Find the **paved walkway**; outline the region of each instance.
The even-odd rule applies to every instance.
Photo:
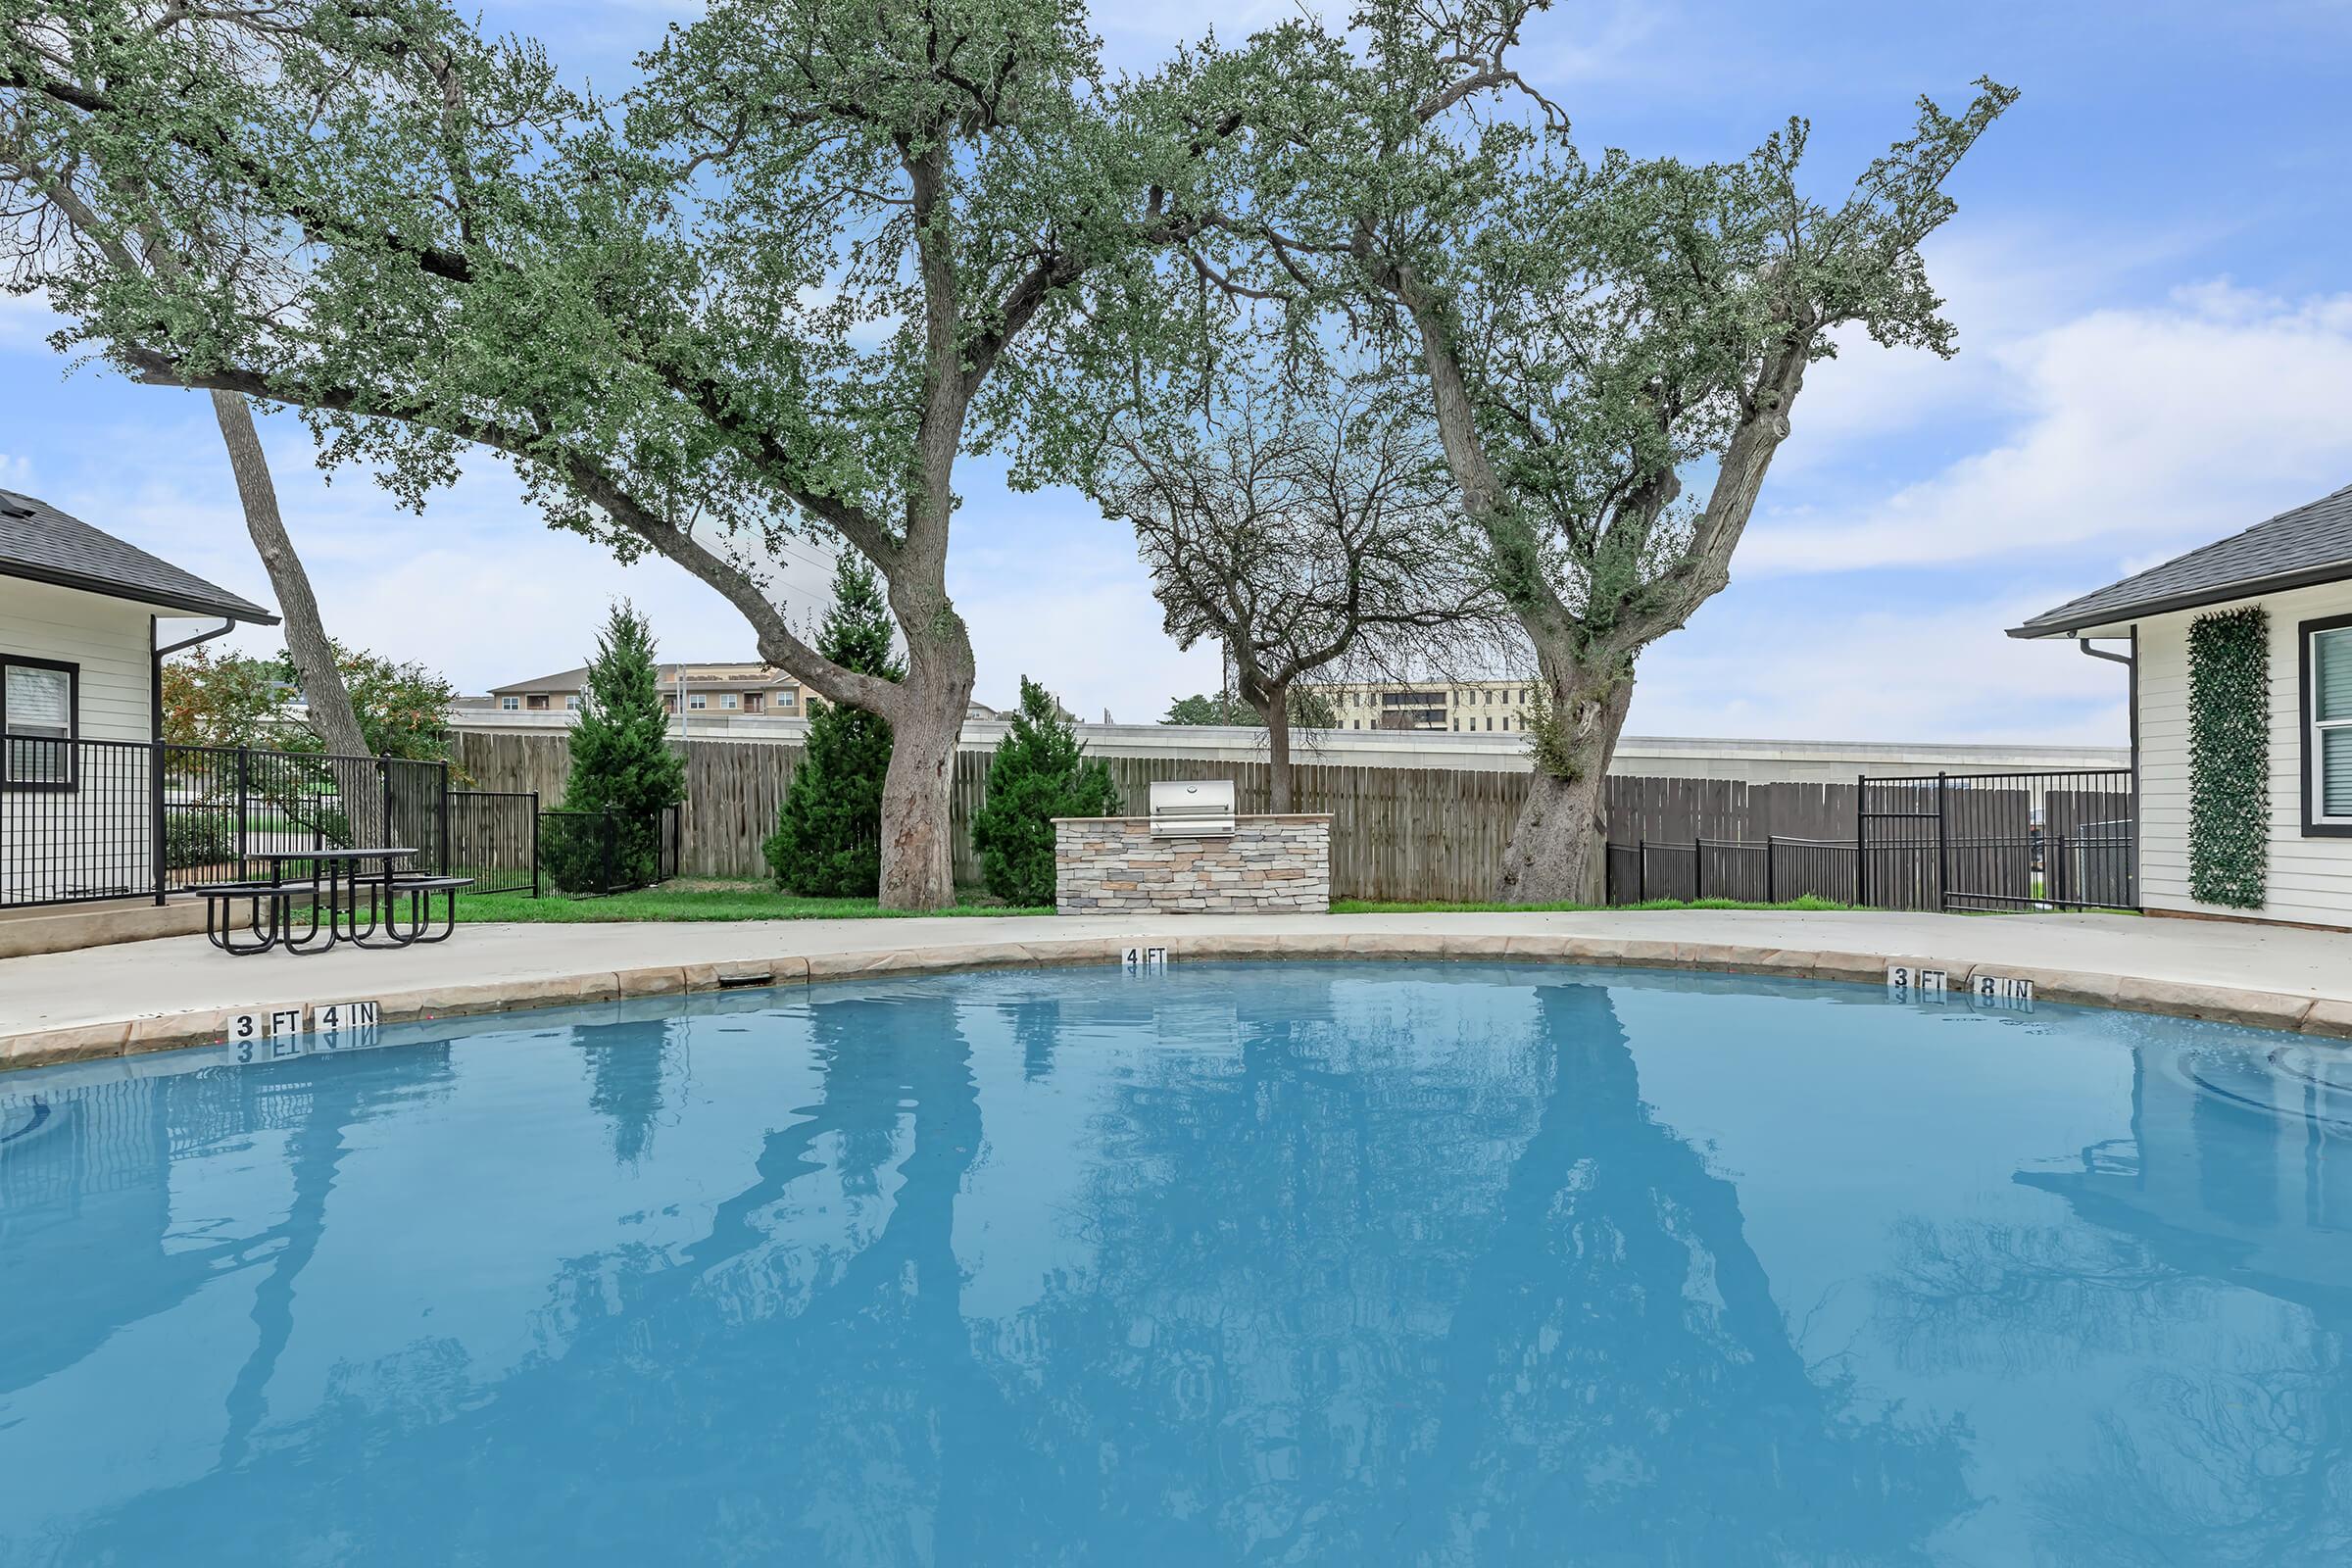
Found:
[[[2255,925],[2094,915],[1967,916],[1872,912],[1693,911],[1319,916],[971,917],[789,922],[465,926],[440,947],[230,958],[191,936],[0,960],[0,1065],[16,1066],[219,1040],[231,1012],[376,999],[386,1019],[458,1015],[513,1006],[808,980],[878,971],[1114,960],[1127,941],[1165,945],[1173,958],[1296,956],[1494,957],[1716,968],[1882,984],[1889,961],[1943,968],[1956,989],[1978,968],[2032,978],[2041,999],[2119,1005],[2352,1038],[2352,936]]]

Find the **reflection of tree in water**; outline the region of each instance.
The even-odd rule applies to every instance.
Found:
[[[543,1348],[492,1382],[469,1384],[463,1353],[436,1340],[337,1375],[325,1405],[268,1436],[283,1458],[147,1496],[84,1535],[86,1552],[199,1538],[266,1562],[338,1553],[355,1541],[397,1542],[403,1560],[544,1558],[558,1542],[646,1561],[1123,1563],[1164,1561],[1903,1563],[1966,1504],[1956,1437],[1860,1411],[1846,1389],[1808,1376],[1744,1239],[1735,1192],[1647,1111],[1605,991],[1576,985],[1544,990],[1537,1032],[1442,1055],[1410,1031],[1364,1039],[1326,1021],[1243,1017],[1241,1055],[1140,1054],[1074,1157],[1093,1156],[1038,1304],[1002,1321],[967,1320],[956,1220],[984,1129],[953,992],[838,999],[813,1008],[821,1093],[761,1143],[754,1175],[689,1245],[618,1248],[569,1261],[552,1292]],[[614,1076],[616,1126],[644,1113],[658,1078]]]
[[[1567,985],[1540,991],[1541,1026],[1503,1064],[1410,1065],[1407,1039],[1381,1064],[1376,1043],[1245,1017],[1241,1070],[1225,1080],[1140,1085],[1121,1099],[1127,1158],[1102,1169],[1079,1206],[1097,1252],[1087,1276],[1065,1279],[1008,1335],[1038,1360],[1073,1487],[1096,1489],[1102,1546],[1152,1520],[1173,1560],[1586,1561],[1879,1563],[1924,1560],[1921,1542],[1965,1505],[1956,1439],[1854,1414],[1844,1390],[1809,1379],[1743,1234],[1735,1191],[1642,1105],[1633,1060],[1605,990]],[[1227,1478],[1221,1496],[1200,1492],[1202,1475]]]
[[[2071,1361],[2084,1350],[2145,1353],[2161,1348],[2192,1290],[2131,1237],[2067,1227],[1991,1221],[1947,1224],[1910,1215],[1894,1226],[1893,1263],[1881,1282],[1875,1304],[1876,1321],[1905,1369],[1929,1375],[1961,1371],[2007,1377],[2026,1375]],[[2053,1323],[2067,1326],[2062,1339],[2046,1332]]]
[[[2150,1368],[2133,1379],[2129,1398],[2094,1413],[2086,1462],[2048,1478],[2034,1490],[2034,1518],[2051,1560],[2072,1564],[2321,1565],[2352,1560],[2352,1245],[2342,1233],[2352,1152],[2315,1123],[2202,1091],[2185,1072],[2151,1069],[2148,1047],[2135,1059],[2131,1147],[2086,1150],[2077,1171],[2021,1173],[2017,1181],[2064,1200],[2074,1224],[1909,1223],[1899,1228],[1897,1262],[1881,1284],[1881,1319],[1910,1365],[2011,1376],[2094,1355],[2127,1355]],[[2280,1099],[2291,1111],[2300,1091],[2287,1084]],[[2260,1068],[2249,1053],[2234,1076]]]
[[[1024,1080],[1035,1082],[1051,1075],[1062,1028],[1060,1000],[1054,997],[1025,997],[1010,1005],[1013,1039],[1022,1052]]]
[[[664,1109],[664,1083],[678,1053],[668,1023],[638,1021],[612,1024],[574,1026],[570,1032],[587,1065],[590,1082],[590,1106],[610,1122],[616,1160],[635,1165],[648,1153]]]

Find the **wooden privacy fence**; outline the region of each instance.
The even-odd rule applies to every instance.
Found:
[[[1333,814],[1333,890],[1336,897],[1389,900],[1479,900],[1494,895],[1504,847],[1527,788],[1527,774],[1494,771],[1307,764],[1293,765],[1295,809]],[[688,740],[680,867],[685,876],[753,879],[769,874],[761,853],[804,750],[795,744]],[[569,765],[566,739],[560,733],[456,731],[456,761],[482,791],[536,791],[550,805],[560,800]],[[1271,769],[1267,763],[1177,758],[1104,758],[1130,813],[1146,811],[1151,782],[1180,778],[1230,778],[1236,783],[1238,809],[1260,813],[1270,808]],[[956,878],[959,884],[977,884],[982,876],[969,826],[984,797],[992,753],[959,751],[950,793]]]
[[[1991,779],[1965,797],[1968,825],[1937,854],[1931,821],[1879,814],[1913,810],[1915,795],[1936,788],[1932,774],[1921,780],[1872,780],[1872,846],[1864,857],[1855,851],[1861,789],[1857,783],[1769,783],[1684,777],[1611,777],[1607,791],[1610,884],[1605,891],[1597,875],[1586,898],[1720,896],[1756,900],[1811,893],[1844,902],[1856,898],[1857,870],[1866,873],[1868,902],[1897,907],[1939,907],[1946,866],[1956,886],[2021,901],[2034,891],[2025,798]],[[1293,765],[1295,809],[1332,814],[1334,896],[1394,901],[1474,901],[1494,896],[1507,838],[1529,788],[1526,772],[1304,763]],[[679,869],[686,876],[756,879],[769,874],[761,853],[804,750],[798,744],[688,739]],[[483,790],[536,791],[550,806],[560,800],[568,768],[567,742],[561,732],[457,731],[456,762]],[[1234,780],[1241,812],[1270,809],[1270,768],[1265,762],[1163,756],[1102,759],[1133,815],[1147,810],[1150,784],[1169,778]],[[959,885],[982,880],[969,827],[984,798],[992,753],[967,749],[957,753],[950,794],[955,874]],[[2093,843],[2129,817],[2130,798],[2102,791],[2094,781],[2073,794],[2048,791],[2049,813],[2061,832]],[[2065,873],[2085,884],[2105,861],[2072,850]]]

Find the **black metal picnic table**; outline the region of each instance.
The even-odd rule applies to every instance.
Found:
[[[473,879],[396,872],[395,863],[418,853],[412,847],[329,847],[255,853],[249,858],[270,863],[269,879],[207,884],[195,890],[207,900],[207,936],[218,949],[234,956],[248,956],[279,948],[300,956],[325,952],[342,941],[366,948],[399,948],[447,940],[454,929],[455,895]],[[238,938],[229,906],[239,899],[248,901],[247,938]],[[293,918],[293,900],[307,893],[310,901],[309,924],[297,934]],[[431,931],[430,897],[436,891],[446,896],[445,914],[438,932]],[[402,893],[409,896],[409,910],[404,922],[396,904]],[[308,864],[309,876],[288,878],[288,867]]]

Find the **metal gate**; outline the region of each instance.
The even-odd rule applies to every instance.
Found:
[[[1867,906],[1903,909],[2137,908],[2136,820],[2132,772],[2112,770],[1860,778],[1857,802],[1857,903]]]

